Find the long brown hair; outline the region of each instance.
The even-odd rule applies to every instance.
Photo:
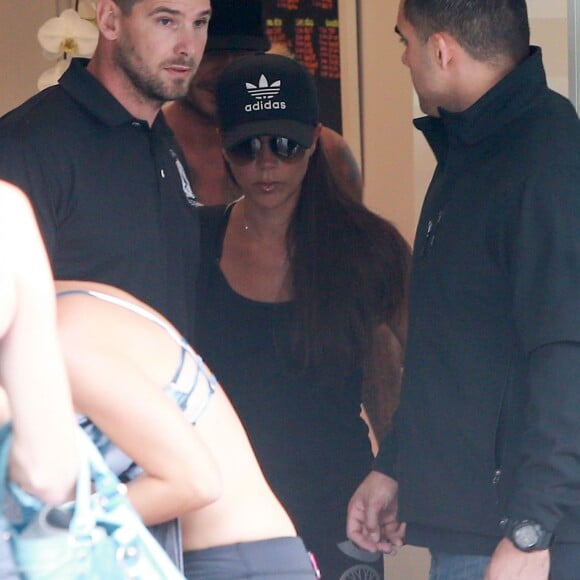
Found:
[[[298,363],[305,368],[315,369],[330,363],[344,365],[345,371],[360,365],[369,349],[374,328],[383,321],[396,326],[405,315],[410,249],[403,237],[391,223],[375,214],[342,191],[333,178],[326,157],[319,146],[312,156],[303,181],[301,192],[287,235],[296,312],[293,321],[293,349]]]

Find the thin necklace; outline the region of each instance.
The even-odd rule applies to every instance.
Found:
[[[270,298],[265,300],[267,302],[284,302],[288,300],[288,296],[284,292],[284,297],[280,299],[283,293],[284,286],[287,284],[290,276],[290,262],[288,253],[286,251],[283,258],[279,263],[275,265],[276,268],[283,269],[281,281],[279,286],[273,293]],[[247,222],[245,209],[244,196],[237,202],[242,204],[241,208],[242,212],[241,216],[242,220],[241,228],[243,232],[247,232],[252,237],[254,237],[253,232]],[[269,243],[257,238],[260,244]]]
[[[243,221],[242,228],[244,232],[248,232],[250,229],[247,222],[246,218],[245,203],[245,196],[241,196],[240,203],[242,207],[242,219]]]
[[[242,208],[242,231],[247,233],[253,237],[257,237],[261,244],[266,243],[265,241],[258,236],[256,236],[255,230],[251,229],[247,222],[245,208],[244,197],[242,197],[239,202]],[[280,267],[289,268],[289,257],[287,252],[285,252],[284,259],[280,263]]]

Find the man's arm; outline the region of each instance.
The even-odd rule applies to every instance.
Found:
[[[485,580],[548,580],[550,567],[550,555],[549,550],[544,550],[527,553],[517,549],[507,537],[499,543],[494,553],[486,571]]]
[[[47,253],[51,259],[56,245],[58,220],[57,205],[71,189],[74,182],[74,173],[69,162],[69,148],[66,140],[60,148],[54,146],[58,129],[58,119],[54,119],[55,127],[51,141],[47,136],[47,130],[44,125],[40,126],[37,118],[16,111],[6,115],[0,122],[0,178],[15,185],[24,192],[31,202]]]
[[[523,435],[523,454],[515,489],[507,508],[507,515],[518,520],[531,520],[540,524],[547,533],[553,533],[567,510],[580,502],[578,487],[580,479],[580,384],[580,343],[565,342],[546,345],[535,350],[530,356],[529,374],[530,392],[527,427]],[[550,555],[547,549],[526,552],[518,549],[510,539],[505,538],[498,545],[492,557],[485,580],[547,580],[550,569]]]
[[[580,141],[578,146],[551,156],[528,177],[526,187],[513,210],[513,220],[508,225],[507,272],[511,286],[514,321],[520,344],[528,359],[525,384],[517,386],[528,400],[519,451],[521,460],[517,466],[515,485],[504,516],[518,520],[534,520],[553,533],[566,511],[580,504],[580,269],[580,198],[577,191],[580,180]]]
[[[370,355],[367,360],[364,371],[362,399],[365,412],[377,441],[381,440],[390,426],[394,412],[398,404],[403,362],[403,346],[398,338],[387,324],[383,322],[375,331]]]
[[[576,125],[573,131],[576,146],[556,139],[553,154],[529,175],[504,234],[508,241],[505,264],[512,291],[513,315],[520,342],[528,360],[524,384],[517,385],[527,402],[514,481],[504,514],[512,524],[526,520],[544,530],[538,537],[548,537],[557,530],[562,519],[580,504],[580,292],[580,199],[577,192],[580,179],[580,144]],[[494,553],[488,574],[492,579],[515,578],[546,578],[549,570],[549,555],[543,543],[539,541],[537,550],[527,553],[515,546],[516,537],[512,532],[509,539],[502,540]]]
[[[522,458],[517,475],[515,490],[508,505],[507,516],[521,520],[530,519],[539,522],[548,532],[554,532],[565,511],[580,504],[580,342],[569,341],[550,344],[538,348],[530,355],[529,370],[530,401],[528,406],[526,426],[522,439]]]
[[[337,184],[344,192],[355,200],[362,201],[363,193],[363,181],[360,169],[356,160],[350,148],[342,136],[328,127],[323,126],[320,136],[320,143],[329,163],[332,175]]]

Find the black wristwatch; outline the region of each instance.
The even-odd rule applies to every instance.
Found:
[[[501,522],[504,532],[504,536],[511,540],[515,547],[522,551],[527,552],[542,550],[549,548],[552,542],[553,534],[544,529],[540,524],[533,520],[520,520],[508,518]]]

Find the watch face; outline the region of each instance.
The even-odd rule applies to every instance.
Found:
[[[513,534],[513,540],[517,547],[524,550],[535,547],[539,541],[540,537],[539,531],[535,525],[530,523],[524,523],[514,529]]]

